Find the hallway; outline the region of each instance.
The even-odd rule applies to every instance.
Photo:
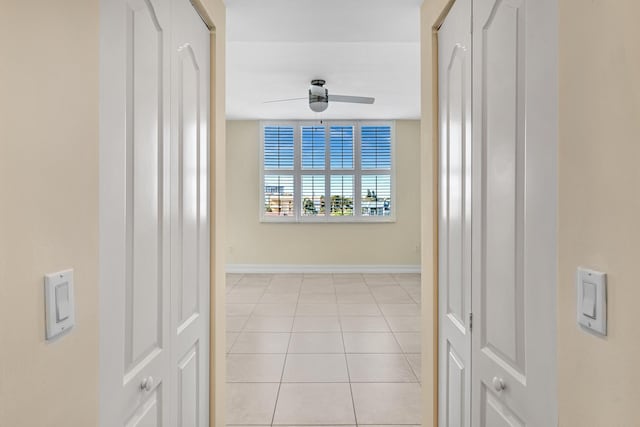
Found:
[[[420,274],[228,274],[227,279],[227,421],[227,425],[421,425],[420,342]]]

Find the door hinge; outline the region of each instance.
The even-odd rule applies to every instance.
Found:
[[[468,316],[468,318],[469,330],[472,331],[473,327],[473,313],[470,312]]]

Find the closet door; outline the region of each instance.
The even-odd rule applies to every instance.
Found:
[[[172,36],[171,51],[172,73],[171,96],[171,201],[172,209],[171,240],[171,331],[172,349],[171,368],[176,386],[172,396],[177,406],[171,425],[182,427],[208,427],[209,353],[209,202],[208,198],[209,158],[209,74],[210,58],[209,31],[188,0],[172,0]]]
[[[439,292],[439,427],[466,427],[470,426],[471,345],[471,116],[471,0],[456,0],[438,32],[439,123],[439,226],[438,230],[439,248],[438,286]]]
[[[208,162],[209,32],[188,0],[102,0],[101,5],[100,220],[100,421],[101,427],[134,426],[200,427],[208,425],[209,303],[209,241]]]
[[[169,71],[170,5],[167,0],[114,0],[101,2],[101,56],[100,231],[100,421],[102,426],[167,426],[170,409],[170,327],[168,314],[170,309],[169,246]]]
[[[473,123],[474,166],[473,183],[473,310],[474,316],[472,405],[474,425],[490,427],[517,426],[547,427],[557,425],[555,356],[556,229],[557,87],[557,2],[553,0],[474,0],[473,19],[473,79],[474,95]]]

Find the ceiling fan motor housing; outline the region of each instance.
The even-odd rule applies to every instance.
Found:
[[[328,90],[322,86],[325,84],[325,80],[312,80],[311,85],[309,89],[309,105],[311,109],[315,112],[320,112],[325,111],[328,107]]]

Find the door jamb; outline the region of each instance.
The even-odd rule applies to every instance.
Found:
[[[209,207],[209,255],[210,259],[209,272],[210,301],[209,306],[209,426],[225,425],[224,397],[225,385],[225,318],[224,293],[225,287],[224,254],[218,241],[225,239],[222,232],[225,219],[223,203],[216,203],[225,197],[224,164],[225,154],[224,121],[217,120],[220,111],[216,102],[217,96],[224,97],[224,92],[218,88],[218,83],[224,80],[224,72],[219,65],[217,42],[224,43],[224,37],[219,37],[216,31],[216,22],[212,19],[211,14],[204,4],[205,0],[189,0],[192,5],[209,30],[210,36],[209,47],[210,45],[209,120],[209,193],[208,197]],[[224,55],[224,48],[219,52]]]
[[[225,425],[225,410],[224,394],[226,381],[225,374],[225,288],[225,263],[223,247],[219,242],[224,242],[223,226],[225,221],[224,203],[216,203],[225,197],[224,163],[225,159],[225,142],[224,133],[225,125],[223,120],[217,120],[219,113],[225,113],[217,108],[216,98],[219,93],[224,106],[224,91],[218,89],[218,83],[224,80],[224,72],[219,64],[217,42],[224,43],[224,37],[219,37],[216,31],[216,23],[204,4],[205,0],[189,0],[209,30],[210,34],[209,134],[209,240],[209,254],[210,258],[209,275],[210,284],[209,355],[209,426]],[[224,55],[224,48],[219,51]]]

